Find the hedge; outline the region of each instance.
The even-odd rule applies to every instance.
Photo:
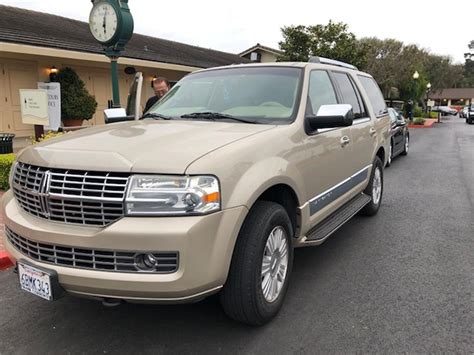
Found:
[[[9,176],[11,168],[12,165],[15,159],[15,154],[0,154],[0,189],[3,190],[8,190],[9,188]]]
[[[415,119],[414,117],[413,124],[418,125],[424,125],[425,119],[421,117],[416,117]]]

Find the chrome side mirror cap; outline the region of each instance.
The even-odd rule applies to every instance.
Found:
[[[307,118],[309,122],[310,127],[315,130],[323,128],[331,128],[344,127],[351,126],[353,122],[354,116],[353,110],[351,105],[347,104],[333,104],[331,105],[322,105],[315,116],[308,116]]]

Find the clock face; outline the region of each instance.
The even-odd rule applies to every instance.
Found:
[[[91,32],[95,39],[102,43],[106,43],[112,39],[117,31],[118,21],[117,14],[113,6],[106,2],[101,2],[95,5],[90,13],[89,22]]]

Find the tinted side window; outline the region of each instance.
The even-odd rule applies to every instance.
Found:
[[[308,102],[311,104],[312,114],[316,115],[321,105],[337,104],[337,100],[334,88],[327,72],[322,70],[316,70],[311,72],[310,77],[308,98]]]
[[[397,114],[395,110],[391,109],[388,109],[388,110],[390,117],[392,123],[395,123],[396,122],[398,118],[397,119]]]
[[[365,117],[362,106],[359,100],[352,84],[347,74],[343,73],[335,72],[334,76],[342,95],[344,105],[345,104],[350,104],[353,110],[355,119]]]
[[[381,116],[387,112],[387,107],[381,92],[375,80],[369,77],[359,76],[360,81],[366,92],[373,107],[376,116]]]

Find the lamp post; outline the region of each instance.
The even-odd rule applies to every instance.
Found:
[[[408,112],[410,121],[413,121],[413,112],[415,104],[415,100],[413,96],[415,96],[416,92],[416,84],[419,77],[419,75],[418,71],[414,71],[416,72],[412,76],[414,80],[413,85],[412,99],[409,100],[408,107]]]
[[[425,113],[428,113],[428,107],[429,95],[431,88],[431,84],[429,81],[426,86],[426,100]]]

